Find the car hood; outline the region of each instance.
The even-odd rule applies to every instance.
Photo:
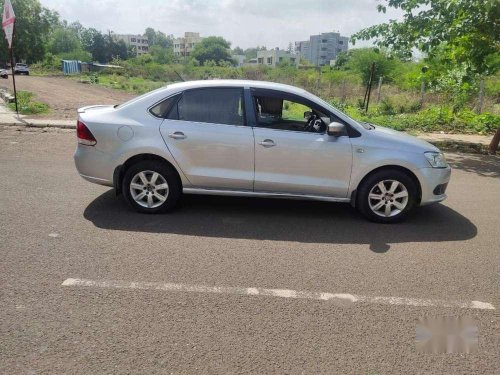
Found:
[[[400,149],[404,149],[410,151],[414,151],[418,152],[423,151],[439,151],[439,149],[433,145],[423,140],[405,133],[377,125],[370,124],[375,128],[369,131],[369,134],[381,141],[385,141],[390,144],[392,148],[396,147]]]

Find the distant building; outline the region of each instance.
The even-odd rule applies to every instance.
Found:
[[[299,42],[295,42],[295,52],[299,57],[301,59],[307,59],[307,56],[309,56],[310,42],[311,41],[297,41]]]
[[[244,63],[244,67],[245,66],[257,65],[258,63],[258,62],[257,58],[253,58],[246,60],[246,62]]]
[[[147,36],[140,35],[124,34],[113,34],[113,38],[117,41],[123,40],[128,47],[132,46],[135,51],[137,56],[149,53],[149,44]]]
[[[231,57],[236,64],[236,66],[240,67],[244,65],[246,57],[244,56],[246,55],[232,55]]]
[[[196,44],[200,43],[203,39],[199,33],[191,32],[185,32],[184,37],[174,39],[174,55],[182,57],[186,57],[190,55],[194,48]]]
[[[257,51],[257,63],[260,65],[266,65],[270,66],[275,67],[281,63],[287,61],[296,66],[299,64],[299,57],[295,53],[291,53],[287,51],[281,50],[278,48],[270,50],[261,50]]]
[[[295,51],[300,57],[305,59],[314,65],[319,66],[329,65],[331,60],[336,60],[338,54],[348,50],[348,42],[349,38],[342,36],[339,33],[331,32],[310,36],[309,41],[303,41],[295,42]]]

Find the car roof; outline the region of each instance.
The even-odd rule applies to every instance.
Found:
[[[300,88],[284,84],[266,81],[244,80],[234,80],[226,79],[222,80],[216,79],[211,80],[206,80],[190,81],[171,84],[164,88],[167,90],[183,91],[189,89],[211,87],[248,87],[279,90],[291,93],[300,94],[304,95],[306,91]]]

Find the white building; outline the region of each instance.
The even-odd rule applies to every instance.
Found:
[[[261,50],[257,52],[257,63],[260,65],[266,65],[270,66],[275,67],[281,63],[288,61],[292,65],[298,66],[299,62],[299,56],[293,53],[276,48],[271,50]]]
[[[185,57],[190,56],[190,55],[194,48],[196,44],[200,43],[203,39],[199,33],[191,32],[185,32],[184,37],[174,39],[174,56]]]
[[[303,41],[295,42],[295,50],[300,56],[302,58],[317,66],[321,66],[328,65],[331,60],[335,60],[338,54],[348,50],[348,46],[349,38],[342,36],[338,33],[334,32],[328,32],[326,33],[322,33],[318,35],[311,35],[309,41]]]
[[[117,41],[123,40],[127,46],[127,47],[132,46],[136,52],[137,57],[138,56],[149,53],[149,44],[147,36],[140,35],[126,34],[113,34],[113,38]]]

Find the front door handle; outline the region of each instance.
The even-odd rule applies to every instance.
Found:
[[[185,139],[186,137],[186,136],[183,132],[177,131],[172,133],[171,132],[168,136],[171,138],[176,139]]]
[[[262,146],[267,148],[271,147],[276,146],[276,144],[273,140],[269,139],[266,139],[260,142],[259,141],[259,145],[263,145]]]

